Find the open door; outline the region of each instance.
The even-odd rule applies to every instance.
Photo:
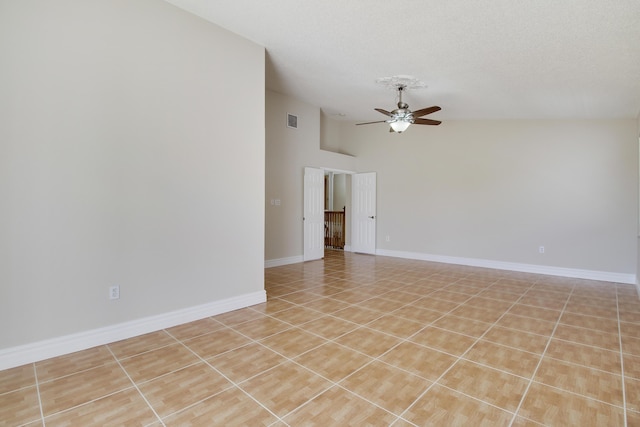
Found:
[[[303,260],[306,261],[324,258],[324,171],[320,169],[305,167],[304,174],[304,199],[303,220],[304,228],[303,232],[304,244]]]
[[[371,254],[375,254],[376,250],[376,172],[360,173],[352,175],[352,228],[351,241],[352,251],[362,253]]]

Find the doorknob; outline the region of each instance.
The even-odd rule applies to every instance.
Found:
[[[374,216],[370,216],[367,218],[374,219]]]

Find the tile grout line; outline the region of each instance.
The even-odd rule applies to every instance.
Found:
[[[585,395],[575,391],[570,390],[566,390],[554,385],[550,385],[539,381],[533,380],[532,382],[536,384],[544,385],[544,386],[558,391],[564,393],[562,394],[567,394],[582,398],[591,401],[596,402],[612,407],[616,408],[623,409],[623,406],[618,405],[593,397]]]
[[[365,327],[371,323],[376,321],[387,315],[393,315],[393,313],[403,308],[415,306],[413,306],[413,302],[409,303],[403,303],[403,305],[389,312],[382,312],[378,310],[366,308],[367,307],[358,307],[363,302],[368,301],[372,299],[381,297],[386,294],[394,290],[384,291],[382,294],[372,296],[362,301],[355,303],[346,303],[349,305],[343,309],[335,311],[330,313],[322,312],[322,311],[307,307],[303,304],[295,303],[287,301],[297,306],[309,309],[315,311],[324,316],[328,316],[332,317],[336,319],[343,320],[353,324],[359,327]],[[368,310],[376,313],[380,313],[379,316],[365,323],[357,323],[347,319],[344,319],[334,314],[338,312],[352,307],[356,307]],[[460,303],[455,302],[447,300],[443,300],[441,301],[452,302],[456,304],[456,306],[441,316],[437,320],[446,314],[448,314],[452,311],[460,306],[474,296],[468,298],[464,302]],[[303,325],[312,321],[312,320],[305,322],[298,325],[292,325],[301,329],[302,329]],[[319,294],[319,298],[325,298],[334,299],[330,297],[332,296],[327,297],[321,296]],[[428,295],[436,291],[435,289],[427,295]],[[330,339],[335,340],[341,336]],[[426,296],[426,295],[422,295],[420,299]],[[273,317],[277,320],[281,320],[276,317]],[[417,294],[411,294],[417,296]],[[280,310],[285,312],[286,310]],[[335,299],[339,302],[340,300]],[[381,330],[377,332],[382,332]],[[280,312],[276,312],[275,314]],[[274,316],[268,315],[272,317]],[[430,324],[432,323],[434,322],[430,322]],[[311,333],[313,332],[307,331]],[[399,302],[403,301],[396,301]],[[389,335],[388,333],[385,334]],[[457,279],[460,280],[462,279]],[[442,289],[437,289],[440,290]],[[340,301],[343,302],[345,301]],[[415,307],[418,308],[420,307]],[[430,310],[433,311],[435,310]],[[287,323],[289,322],[284,322]],[[343,334],[344,335],[347,333]]]
[[[424,378],[432,384],[422,393],[401,413],[393,424],[400,420],[407,422],[415,426],[416,424],[405,419],[403,415],[413,406],[430,390],[436,385],[458,393],[473,400],[483,403],[505,412],[510,412],[493,404],[468,394],[439,383],[440,379],[445,375],[461,360],[467,361],[512,375],[514,374],[489,366],[485,365],[463,358],[497,323],[524,295],[524,293],[519,297],[505,310],[501,316],[492,323],[489,323],[452,314],[452,312],[466,304],[469,300],[479,296],[501,279],[497,279],[488,286],[470,296],[465,300],[456,304],[456,306],[413,334],[405,338],[398,344],[376,358],[376,360],[404,342],[409,342],[420,346],[438,351],[458,359],[434,381]],[[449,353],[442,350],[411,341],[409,339],[418,334],[429,327],[433,327],[447,332],[456,333],[471,338],[475,340],[468,348],[467,350],[458,356]],[[489,325],[486,331],[477,338],[470,335],[452,331],[434,325],[432,324],[448,315],[452,315],[463,319],[480,322]],[[466,278],[466,277],[457,280],[437,290],[446,290],[446,288]],[[414,374],[401,368],[395,367],[407,373]],[[381,360],[379,361],[390,366],[395,366]],[[489,298],[496,301],[505,301],[494,298]],[[448,291],[450,292],[461,293],[457,291]],[[443,300],[450,302],[456,302],[448,300]],[[533,286],[532,284],[529,289]]]
[[[527,396],[531,386],[538,371],[543,361],[547,351],[552,341],[554,335],[556,331],[562,317],[565,311],[567,305],[571,299],[575,288],[575,284],[574,284],[566,300],[558,318],[555,323],[555,325],[548,339],[545,347],[541,355],[537,365],[533,372],[525,390],[515,411],[514,410],[514,415],[509,425],[512,426],[517,418],[519,412]]]
[[[354,330],[349,331],[331,339],[326,338],[311,331],[306,330],[298,326],[289,329],[297,328],[327,341],[300,354],[292,358],[281,353],[250,337],[247,337],[259,345],[279,355],[284,358],[289,362],[294,364],[311,373],[318,376],[331,384],[331,386],[318,392],[318,393],[287,413],[281,418],[284,418],[310,403],[312,400],[333,388],[339,388],[396,417],[398,419],[401,417],[374,402],[346,388],[341,383],[347,378],[353,375],[377,360],[380,356],[374,357],[335,341],[335,340],[348,334],[357,329],[366,327],[366,324],[358,324],[354,322],[348,321],[356,326]],[[295,360],[295,359],[329,343],[332,343],[365,356],[371,359],[353,372],[336,382],[330,379]],[[279,364],[242,381],[243,382],[269,371],[280,365]],[[395,336],[380,331],[376,331],[396,338]],[[288,425],[284,420],[278,417],[280,421]],[[367,323],[368,324],[380,318],[379,317]],[[391,348],[393,348],[402,343],[403,339],[401,342]],[[351,307],[356,304],[350,304]],[[392,424],[397,421],[396,419]]]
[[[58,376],[40,382],[40,384],[46,384],[76,375],[86,373],[92,370],[100,368],[107,366],[111,364],[116,364],[117,358],[113,361],[104,363],[100,365],[93,366],[85,369],[80,369],[80,370],[68,373]],[[101,345],[105,347],[108,345]],[[161,348],[163,347],[158,347]]]
[[[491,325],[484,333],[480,335],[468,349],[460,355],[456,364],[461,360],[465,360],[478,365],[485,366],[489,368],[521,378],[525,378],[518,375],[490,366],[479,363],[469,359],[465,359],[464,357],[478,342],[484,338],[491,329],[498,326],[498,322],[516,305],[518,304],[520,300],[526,296],[527,292],[533,288],[536,285],[537,281],[531,284],[520,296],[520,297],[513,302]],[[475,399],[496,407],[496,406],[477,398]],[[467,396],[467,394],[457,390],[455,390],[457,392]],[[438,385],[454,390],[452,389],[444,385],[440,384]],[[511,412],[504,409],[505,408],[500,408],[502,411]],[[498,343],[493,343],[497,345],[502,345]],[[468,395],[468,396],[473,398],[473,396]],[[514,415],[518,412],[516,411]]]
[[[283,357],[288,361],[322,378],[332,384],[330,387],[321,391],[297,407],[287,413],[285,417],[291,414],[306,405],[318,396],[334,387],[338,387],[377,407],[398,418],[392,422],[391,426],[401,418],[401,416],[396,414],[360,395],[344,387],[340,383],[371,364],[376,361],[384,362],[380,361],[379,358],[404,342],[408,342],[408,338],[400,339],[399,343],[395,345],[380,355],[373,357],[360,351],[351,348],[335,341],[337,339],[353,331],[346,332],[339,336],[332,339],[328,339],[317,334],[311,331],[306,330],[297,325],[293,325],[290,329],[295,328],[327,340],[327,343],[324,343],[310,349],[296,356],[296,358],[314,350],[328,343],[332,343],[364,355],[372,359],[350,374],[336,382],[330,379],[325,377],[321,374],[316,372],[285,355],[275,350],[268,347],[252,338],[245,335],[239,331],[235,331],[250,339],[256,343],[276,353]],[[380,312],[381,315],[370,321],[364,324],[360,324],[346,320],[356,326],[356,329],[365,328],[379,332],[397,338],[399,338],[390,334],[367,327],[367,325],[389,314]],[[391,291],[387,291],[382,294],[370,297],[362,301],[361,302],[367,301],[385,294]],[[317,310],[311,309],[325,315],[331,316],[338,319],[341,318]],[[412,304],[408,303],[392,311],[395,311],[406,306],[410,306]],[[254,377],[275,368],[273,367],[253,376]],[[349,307],[357,306],[360,302],[359,303],[349,303]],[[296,303],[291,303],[299,307],[304,307],[302,304]],[[464,303],[460,303],[450,311],[454,310]],[[420,329],[421,331],[430,325],[427,325]],[[448,312],[439,317],[440,318],[449,313]],[[470,296],[467,300],[472,298],[474,296]],[[301,324],[303,325],[311,321],[309,321]],[[278,418],[283,422],[284,422],[279,416]],[[379,312],[376,310],[370,310],[372,311]]]
[[[627,406],[625,378],[624,361],[623,349],[622,342],[622,335],[620,321],[619,295],[618,293],[617,283],[616,286],[616,301],[617,317],[618,329],[619,349],[620,353],[621,373],[622,398],[623,400],[623,418],[625,427],[628,425],[627,414]]]
[[[563,293],[567,299],[564,304],[562,309],[559,312],[559,316],[555,322],[555,324],[553,330],[549,336],[548,335],[549,339],[547,343],[547,346],[545,346],[545,351],[540,355],[541,359],[542,361],[542,359],[546,353],[549,344],[551,339],[555,333],[556,329],[559,325],[560,319],[565,312],[570,312],[567,308],[568,301],[570,300],[571,296],[576,295],[574,291],[576,286],[575,283],[571,285],[571,290],[567,293]],[[536,367],[536,372],[539,367],[540,363],[539,361],[537,369]],[[529,387],[527,387],[527,393],[529,388]],[[523,316],[526,317],[531,317],[529,316]],[[530,386],[531,385],[531,381],[529,385]],[[601,316],[597,316],[595,317],[599,317]],[[575,393],[570,393],[573,394]],[[523,397],[524,399],[524,394]],[[522,405],[522,400],[521,403]],[[606,403],[608,402],[603,402]]]
[[[134,387],[138,393],[142,398],[151,410],[158,420],[163,427],[166,427],[162,419],[153,407],[146,397],[141,391],[138,386],[133,380],[129,374],[119,360],[108,346],[105,346],[114,358],[119,367],[120,367]]]
[[[42,424],[44,426],[46,425],[44,415],[42,401],[40,393],[39,381],[38,378],[36,366],[36,364],[34,361],[33,366],[34,376],[36,389],[38,400],[41,418]]]
[[[517,304],[519,300],[523,298],[526,293],[526,290],[519,298],[512,303],[510,307],[503,312],[481,335],[477,337],[475,341],[463,353],[456,357],[457,360],[453,363],[422,393],[401,413],[400,418],[405,419],[404,414],[412,407],[436,385],[450,389],[452,389],[439,383],[440,380],[455,366],[462,360],[468,360],[463,358],[497,323],[513,306]],[[498,407],[497,406],[479,399],[457,390],[455,390],[456,392],[494,407]],[[452,311],[460,307],[474,297],[476,295],[473,295],[456,307],[452,308]],[[536,283],[532,283],[527,289],[528,292]],[[498,279],[487,288],[488,289],[501,279]],[[512,411],[508,411],[502,408],[498,408],[501,410],[509,413]],[[452,283],[453,284],[463,279],[459,279]],[[518,411],[514,412],[514,418],[517,412]],[[409,338],[416,334],[412,334]],[[476,362],[470,361],[472,363]]]
[[[437,384],[439,380],[451,370],[461,359],[462,355],[469,351],[469,349],[473,347],[477,341],[476,339],[469,347],[464,353],[459,356],[454,356],[456,359],[438,378],[433,381],[431,381],[431,385],[425,390],[410,404],[407,407],[400,415],[399,419],[407,420],[403,417],[411,407],[412,407],[424,396]],[[460,303],[449,311],[434,321],[434,322],[444,317],[464,304],[468,301],[473,298],[473,295],[466,300]],[[407,340],[428,327],[429,326],[425,326],[425,327],[413,334],[408,337],[407,336]],[[456,282],[460,280],[459,278]],[[386,351],[383,355],[387,353]]]
[[[296,356],[296,358],[312,351],[328,343],[333,342],[338,345],[345,346],[334,342],[335,339],[346,335],[363,326],[363,325],[344,319],[334,316],[333,313],[327,313],[311,308],[305,307],[304,304],[283,300],[299,308],[303,308],[317,312],[320,316],[319,318],[327,316],[354,324],[354,329],[347,332],[335,338],[331,339],[326,338],[314,332],[304,329],[302,326],[317,319],[307,321],[298,325],[282,320],[273,315],[289,309],[284,309],[274,313],[264,313],[251,309],[265,316],[286,324],[287,328],[269,335],[257,339],[243,333],[234,327],[248,322],[243,322],[233,325],[224,325],[228,328],[250,340],[251,342],[242,346],[229,350],[218,355],[224,354],[245,346],[252,344],[256,344],[282,357],[287,361],[296,365],[314,374],[331,383],[332,385],[311,398],[285,415],[286,416],[305,405],[311,400],[321,394],[334,387],[339,384],[318,373],[301,364],[290,357],[264,344],[260,341],[274,336],[280,333],[293,330],[299,330],[327,341],[322,343],[303,352]],[[248,378],[237,384],[233,381],[231,382],[247,394],[238,384],[243,383],[273,369],[283,363],[278,363],[277,365],[260,372]],[[348,308],[358,305],[356,303],[348,303]],[[265,406],[250,395],[250,397],[262,406]],[[374,321],[385,315],[381,313],[381,316],[371,321]],[[274,414],[280,421],[285,422],[278,416]],[[328,298],[320,295],[317,298]]]
[[[186,349],[197,357],[200,361],[208,366],[232,384],[231,386],[219,392],[200,400],[181,409],[180,410],[166,416],[165,418],[184,411],[206,400],[234,387],[246,395],[271,414],[277,419],[273,424],[279,421],[284,422],[281,417],[276,414],[243,389],[239,384],[249,380],[280,365],[280,364],[260,372],[238,383],[232,380],[226,375],[214,366],[206,359],[199,355],[181,340],[166,332],[180,343]],[[250,337],[245,335],[229,326],[224,326],[249,339],[251,342],[241,346],[226,351],[216,355],[215,357],[228,353],[239,348],[245,347],[252,344],[258,344],[268,349],[268,348]]]
[[[325,339],[328,343],[323,343],[304,352],[292,358],[283,354],[276,350],[269,347],[264,344],[245,335],[238,331],[237,332],[253,341],[254,343],[263,347],[275,353],[284,358],[288,362],[292,363],[330,383],[330,386],[320,391],[295,408],[288,412],[282,417],[276,416],[278,420],[288,425],[290,425],[282,419],[310,403],[314,399],[324,393],[333,388],[338,387],[393,415],[397,415],[375,403],[343,387],[339,383],[356,372],[375,361],[375,358],[336,342],[309,331],[304,330],[294,325],[294,328],[299,329],[318,337]],[[333,343],[340,346],[357,352],[372,359],[361,367],[346,377],[337,382],[332,380],[302,364],[294,359],[312,351],[329,343]],[[250,380],[281,365],[282,363],[278,364],[242,381],[240,384]],[[352,332],[352,330],[339,336],[338,338]],[[250,397],[263,406],[264,406],[254,398]]]
[[[104,345],[111,353],[116,361],[125,360],[131,359],[151,352],[169,347],[176,344],[178,342],[173,342],[162,345],[130,355],[120,357],[116,356],[111,349],[110,345],[115,343],[109,343]],[[173,338],[165,329],[161,329],[155,332],[165,332]],[[89,368],[77,372],[82,372],[87,371],[95,368]],[[75,371],[74,373],[66,375],[67,376],[75,374]],[[137,338],[136,336],[131,338]]]
[[[457,305],[450,310],[444,314],[450,314],[454,310],[465,304],[470,299],[474,297],[481,297],[482,292],[488,290],[492,286],[500,279],[498,279],[489,286],[485,288],[480,288],[483,290],[476,293],[471,296],[462,302],[459,302],[433,297],[441,301],[453,303]],[[378,320],[386,315],[393,315],[393,313],[401,309],[408,307],[413,307],[420,308],[422,307],[414,306],[413,302],[407,303],[400,307],[390,312],[386,312],[381,315],[375,319],[364,324],[360,324],[356,323],[356,324],[360,326],[365,326],[374,321]],[[348,321],[348,320],[335,316],[336,312],[328,313],[322,311],[307,307],[303,304],[288,302],[297,306],[300,307],[306,308],[311,310],[316,311],[321,314]],[[387,292],[388,293],[392,291],[388,291],[382,294],[377,295],[357,303],[348,303],[350,307],[345,307],[345,309],[352,307],[357,307],[361,302],[365,302],[371,299],[384,296]],[[448,284],[439,289],[433,290],[429,294],[420,296],[420,299],[425,297],[434,292],[441,290],[445,290],[449,286],[453,284],[457,283],[457,281],[465,279],[466,278],[462,278],[454,282]],[[487,298],[495,301],[504,302],[512,302],[509,301],[491,297],[482,297]],[[542,307],[526,304],[522,304],[530,307],[548,309]],[[294,325],[292,326],[300,327],[311,321],[307,321],[302,323],[298,325]],[[535,319],[535,318],[529,316],[519,315],[519,317],[523,317]],[[457,291],[448,291],[458,293],[462,295],[467,295]],[[516,302],[520,300],[523,295],[522,295],[515,300],[514,301]],[[518,330],[513,328],[505,327],[505,328],[513,330]],[[537,335],[543,336],[544,335],[534,333],[532,332],[528,332]],[[318,296],[324,298],[328,298],[333,299],[330,297]],[[477,321],[477,319],[473,319],[465,318],[466,319]],[[280,311],[272,314],[278,313],[282,311],[288,310],[286,309]],[[438,311],[431,309],[426,309],[432,311]],[[373,311],[379,311],[377,310],[367,309]],[[513,306],[513,302],[509,309]],[[440,319],[442,316],[436,319],[436,320]],[[481,307],[474,306],[478,308],[483,308]],[[417,296],[419,294],[412,294]],[[273,317],[270,313],[268,315]],[[356,322],[349,321],[349,322],[354,323]],[[555,311],[560,311],[558,310],[552,310]],[[412,320],[411,318],[407,320]],[[482,323],[487,323],[486,321]]]
[[[488,289],[500,279],[497,279],[486,287],[480,288],[481,290],[471,295],[465,300],[461,302],[457,302],[448,300],[441,300],[444,301],[458,304],[445,313],[438,312],[440,316],[427,324],[417,331],[410,335],[404,338],[398,337],[390,333],[378,330],[367,325],[387,315],[393,315],[393,313],[403,308],[413,306],[412,303],[407,303],[402,306],[387,313],[383,313],[383,315],[364,324],[356,324],[360,328],[365,328],[375,332],[378,332],[391,337],[399,339],[401,341],[378,356],[373,357],[360,351],[336,342],[335,340],[353,331],[351,331],[329,340],[330,341],[336,344],[354,351],[374,359],[361,367],[346,377],[340,380],[340,382],[349,377],[376,360],[387,365],[396,367],[379,359],[403,343],[410,343],[437,351],[459,359],[464,355],[456,356],[447,352],[411,341],[410,338],[430,327],[434,327],[444,331],[453,332],[433,325],[433,323],[448,315],[465,304],[470,300],[478,296],[483,292]],[[467,276],[459,278],[453,282],[449,283],[441,288],[434,290],[427,295],[440,290],[444,290],[448,287],[457,283],[462,280],[467,279],[469,275],[465,275]],[[476,321],[490,325],[487,331],[496,324],[503,317],[501,316],[493,323],[488,323],[474,319],[462,318],[473,321]],[[513,302],[509,308],[516,304],[518,300],[523,296],[521,295],[518,299]],[[413,373],[405,370],[401,368],[395,367],[410,374],[417,375]],[[457,291],[449,291],[464,295],[468,295]],[[477,338],[469,335],[461,334],[470,338]],[[315,335],[320,336],[309,331],[305,331]],[[391,291],[378,295],[381,296]],[[485,332],[478,340],[487,333]],[[508,309],[502,314],[504,315],[509,309]],[[432,381],[425,378],[424,379],[431,382]],[[470,349],[475,343],[470,346]],[[350,304],[352,305],[358,305],[357,304]],[[533,286],[532,284],[529,288]],[[425,295],[420,297],[427,296]],[[308,351],[314,350],[312,349]]]
[[[548,358],[561,363],[572,366],[587,369],[591,371],[596,371],[603,374],[607,374],[613,376],[617,376],[617,374],[613,372],[600,368],[589,366],[588,365],[569,360],[560,359],[549,355],[546,355]],[[586,398],[590,398],[594,400],[598,400],[613,406],[618,406],[618,405],[585,395],[586,394],[575,393]],[[573,344],[582,345],[582,344],[571,341],[562,340],[558,338],[554,338],[555,340],[563,342]],[[597,347],[591,347],[599,350],[607,351],[613,353],[617,353],[617,351],[609,350],[603,348]],[[571,393],[571,390],[563,390],[566,392]],[[554,387],[549,384],[544,384],[550,387]]]
[[[592,401],[603,403],[607,405],[622,408],[622,407],[609,402],[569,390],[565,390],[556,386],[542,383],[533,380],[534,383],[541,384],[559,391],[577,396],[579,396]],[[528,378],[508,371],[468,359],[464,359],[470,362],[495,370],[527,380]],[[559,338],[555,338],[555,340],[576,344],[582,345],[602,350],[614,352],[616,351],[604,349],[600,347],[583,344],[572,341],[563,340]],[[552,359],[571,365],[581,367],[585,367],[585,365],[580,364],[575,362],[558,359],[552,356],[546,356]],[[517,350],[536,355],[538,354],[503,344],[490,341],[488,341],[494,344],[500,346]],[[586,366],[586,368],[603,373],[611,375],[615,375],[614,373],[598,368]],[[443,385],[442,386],[458,392],[474,399],[491,405],[491,404],[482,400],[453,389]],[[539,424],[537,421],[529,420]]]
[[[511,307],[513,307],[513,305],[517,304],[517,302],[524,296],[524,292],[516,301],[512,303]],[[449,313],[454,310],[460,306],[464,304],[464,302],[460,303],[458,303],[458,305],[450,310],[448,313]],[[370,329],[372,329],[366,325],[370,324],[369,323],[373,322],[371,321],[364,325],[357,325],[360,327],[366,327]],[[492,325],[493,326],[495,326],[502,316],[496,320]],[[407,342],[408,338],[404,338],[401,343],[397,344],[396,346],[402,343],[403,342]],[[535,283],[534,283],[530,285],[528,290],[530,290],[534,285],[535,287]],[[479,291],[474,294],[475,297],[475,295],[479,295],[483,292]],[[404,418],[400,417],[395,420],[394,423]],[[563,309],[559,314],[558,320],[562,314],[562,312],[565,310]],[[357,303],[352,303],[351,306],[356,306],[359,304]],[[479,400],[479,399],[472,397],[474,396],[469,396],[469,397],[474,399],[475,400]],[[410,303],[406,304],[404,305],[407,306],[411,305],[411,303]],[[486,333],[485,331],[485,334],[478,338],[481,339]],[[489,287],[485,288],[484,287],[483,291],[489,288]],[[496,279],[494,282],[494,283],[499,280],[500,279]],[[569,299],[569,295],[567,295],[567,300]],[[377,359],[382,356],[383,355],[381,355],[376,358]],[[382,295],[377,295],[380,296],[384,296],[384,294],[380,294]],[[556,321],[556,327],[558,322],[559,321]],[[430,325],[426,325],[425,328],[429,326]],[[508,309],[504,312],[506,313],[508,310]],[[398,309],[402,308],[403,307],[399,307]],[[388,314],[390,313],[385,313],[385,315]],[[386,333],[385,333],[386,335],[390,335]],[[489,405],[494,406],[496,405],[491,405],[491,404]],[[565,302],[565,306],[566,308],[566,304]],[[321,314],[325,314],[327,313],[323,313]],[[484,402],[484,401],[482,402],[486,403],[488,402]],[[445,287],[442,288],[446,288],[446,285]],[[429,323],[432,324],[433,322]],[[421,330],[424,329],[423,327]],[[301,329],[303,329],[302,326]],[[462,357],[464,355],[463,353]],[[339,386],[341,385],[339,384],[338,384]],[[451,282],[454,283],[456,282]],[[451,284],[447,285],[448,286]],[[470,297],[471,298],[474,296]],[[336,316],[331,316],[334,317]],[[341,380],[342,381],[345,379]],[[506,411],[509,412],[511,411]],[[459,278],[458,280],[460,280]],[[441,315],[440,317],[442,317]],[[527,317],[526,315],[525,317]],[[471,320],[473,320],[472,318]],[[374,319],[373,321],[375,321]],[[381,332],[383,333],[385,332]],[[362,369],[361,367],[360,369]],[[464,394],[463,392],[462,394]],[[504,313],[503,314],[504,316]],[[386,352],[385,353],[386,355]],[[542,358],[542,355],[541,356]],[[480,400],[481,401],[483,400]]]
[[[96,402],[105,398],[113,396],[124,391],[136,388],[132,385],[118,390],[113,391],[101,396],[92,399],[82,403],[74,405],[74,406],[54,412],[46,416],[45,419],[61,414],[69,412],[76,409]],[[155,420],[152,424],[156,422]]]

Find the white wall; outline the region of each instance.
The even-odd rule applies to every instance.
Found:
[[[403,134],[390,134],[383,125],[355,126],[349,122],[341,125],[344,150],[356,156],[358,171],[378,171],[378,248],[384,250],[565,268],[617,273],[633,277],[636,273],[638,198],[638,146],[635,120],[543,121],[507,120],[501,121],[446,121],[440,126],[413,126]],[[545,254],[538,253],[539,246],[545,246]]]
[[[81,332],[248,294],[263,292],[264,228],[264,49],[160,0],[35,1],[25,0],[0,3],[0,278],[0,349]],[[121,300],[108,301],[108,286],[121,286]]]
[[[354,171],[355,162],[353,157],[320,149],[320,109],[287,96],[267,90],[266,97],[266,208],[265,259],[269,263],[278,260],[301,260],[303,252],[303,177],[305,166],[335,169],[345,171]],[[298,130],[286,127],[286,116],[287,112],[298,116]],[[272,205],[271,200],[281,200],[281,205]]]

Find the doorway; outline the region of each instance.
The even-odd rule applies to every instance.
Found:
[[[351,175],[324,170],[324,198],[325,202],[324,207],[324,250],[344,250],[346,242],[346,236],[347,224],[346,220],[347,198],[347,178]]]
[[[337,250],[325,247],[325,229],[324,211],[339,211],[343,208],[344,216],[344,244],[341,250],[374,254],[376,243],[376,173],[362,174],[325,168],[310,168],[306,167],[304,183],[304,211],[303,215],[304,229],[303,235],[304,241],[304,252],[303,257],[304,261],[324,258],[324,250]],[[318,210],[319,205],[324,208],[322,212]],[[357,210],[358,217],[354,216]],[[355,244],[351,245],[352,240]]]

